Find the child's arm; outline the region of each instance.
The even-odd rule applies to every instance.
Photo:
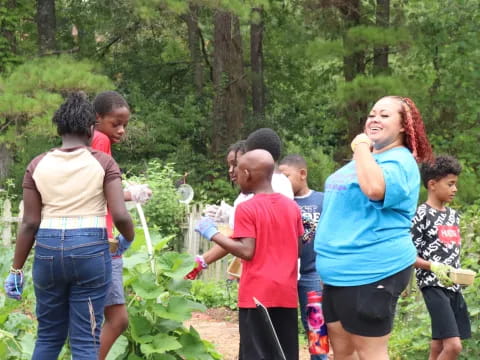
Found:
[[[302,251],[303,235],[298,238],[298,256],[300,259]]]
[[[418,256],[417,257],[413,267],[418,268],[425,270],[430,271],[431,271],[431,262],[424,259]]]
[[[251,260],[255,252],[255,238],[247,237],[232,239],[220,233],[213,219],[206,217],[204,217],[196,224],[195,229],[200,235],[211,241],[213,241],[220,246],[226,251],[244,260]]]
[[[240,238],[234,240],[218,232],[212,236],[211,240],[215,242],[225,250],[234,255],[244,260],[250,260],[253,258],[255,251],[255,239],[250,237]]]
[[[35,190],[27,188],[24,188],[23,194],[24,208],[24,213],[18,237],[16,242],[14,259],[12,268],[17,269],[22,269],[31,249],[33,245],[35,235],[41,222],[41,215],[42,203],[40,194]]]
[[[126,208],[123,195],[123,191],[121,182],[120,177],[111,181],[106,184],[104,189],[108,207],[112,215],[113,220],[116,227],[125,238],[130,242],[134,239],[134,233],[133,224],[130,216]]]

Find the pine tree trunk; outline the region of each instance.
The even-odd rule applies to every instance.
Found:
[[[373,72],[375,75],[382,74],[388,74],[389,70],[388,62],[388,58],[389,46],[382,46],[374,49],[374,61]],[[377,27],[382,28],[389,28],[390,6],[390,0],[377,0],[376,11],[376,23]]]
[[[245,114],[247,85],[245,78],[243,59],[242,41],[240,31],[240,26],[238,18],[230,13],[217,10],[214,16],[214,53],[213,76],[214,89],[215,93],[213,107],[213,121],[212,150],[214,157],[223,158],[225,149],[232,143],[239,140],[240,136],[240,131],[243,125]]]
[[[265,91],[263,71],[264,70],[263,47],[263,10],[259,8],[252,9],[254,21],[251,23],[250,30],[250,42],[251,64],[251,69],[252,77],[251,81],[252,87],[252,98],[253,116],[258,119],[263,119],[265,115]]]
[[[193,66],[193,80],[195,87],[196,92],[199,97],[202,93],[204,84],[204,69],[202,61],[202,56],[200,46],[200,30],[198,24],[198,6],[190,3],[189,7],[189,11],[183,18],[187,25],[188,35],[188,41],[190,53],[191,58]]]
[[[55,4],[55,0],[37,0],[37,12],[36,19],[38,34],[38,39],[39,53],[43,55],[56,50],[56,27]]]
[[[15,54],[16,52],[16,45],[15,29],[9,24],[1,24],[1,30],[2,36],[4,36],[8,43],[11,52]],[[14,10],[17,5],[17,1],[15,0],[6,0],[5,2],[5,6],[7,10],[7,14],[9,11]]]
[[[367,106],[364,102],[358,101],[351,101],[346,104],[346,115],[349,119],[348,126],[348,139],[351,140],[359,133],[363,131],[364,121],[366,116]],[[350,82],[354,80],[357,75],[364,74],[365,70],[365,51],[357,51],[349,55],[344,56],[344,75],[345,81]],[[347,29],[361,24],[361,0],[346,0],[340,3],[339,8]],[[354,44],[350,44],[348,39],[345,35],[344,40],[344,47],[347,49]]]
[[[8,177],[9,173],[10,167],[13,161],[12,156],[12,154],[7,147],[6,144],[0,144],[0,181]]]

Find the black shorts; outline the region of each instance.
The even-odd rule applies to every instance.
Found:
[[[463,339],[471,338],[471,329],[467,306],[461,293],[452,291],[441,287],[433,287],[429,286],[421,289],[423,294],[424,300],[431,317],[432,339],[437,340],[455,337],[459,337]]]
[[[413,268],[411,266],[391,276],[373,283],[359,286],[340,287],[324,285],[323,294],[323,311],[326,322],[328,323],[340,321],[344,329],[349,332],[356,335],[371,337],[379,337],[389,334],[392,330],[395,313],[396,304],[401,293],[407,286],[411,276]]]
[[[240,347],[239,356],[239,360],[278,360],[278,358],[265,328],[265,324],[259,310],[255,308],[239,308],[239,315]],[[267,308],[282,348],[287,360],[299,360],[298,328],[298,316],[296,308]]]

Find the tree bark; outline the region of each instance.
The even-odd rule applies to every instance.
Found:
[[[191,58],[193,66],[193,81],[195,88],[196,92],[198,96],[202,95],[203,88],[204,84],[204,69],[202,61],[202,55],[200,46],[201,42],[200,35],[200,30],[198,24],[198,6],[190,3],[189,7],[189,11],[183,18],[187,25],[188,35],[188,42],[190,53]]]
[[[0,180],[2,180],[8,177],[10,169],[10,167],[13,161],[11,151],[7,148],[6,144],[0,144]]]
[[[37,0],[37,10],[36,19],[38,35],[38,41],[39,51],[40,55],[45,55],[56,50],[56,27],[55,4],[55,0]]]
[[[239,18],[228,12],[217,10],[214,15],[214,58],[213,71],[214,97],[213,108],[212,145],[211,150],[214,156],[218,158],[223,158],[225,149],[232,143],[239,140],[240,136],[240,132],[244,122],[246,102],[246,94],[247,86],[245,78],[243,59],[242,41],[240,31]]]
[[[367,109],[367,104],[361,101],[351,101],[346,103],[346,115],[349,119],[348,124],[348,138],[350,142],[358,133],[363,132],[363,127]],[[344,75],[345,81],[350,82],[354,80],[356,76],[365,72],[365,52],[363,51],[356,51],[350,54],[344,56],[343,62],[344,64]],[[361,24],[361,0],[346,0],[341,2],[337,5],[343,17],[346,30]],[[350,44],[346,34],[344,37],[344,47],[347,51],[354,44]]]
[[[374,49],[373,70],[374,75],[384,74],[388,74],[389,70],[388,57],[389,49],[388,44]],[[388,28],[390,20],[390,0],[377,0],[376,11],[376,26],[379,27],[379,31],[381,31],[381,28]]]
[[[263,119],[265,115],[265,91],[263,71],[264,71],[263,46],[263,10],[260,8],[254,8],[252,11],[252,16],[253,20],[250,26],[250,43],[251,65],[252,104],[253,116],[258,119]]]
[[[8,23],[0,22],[0,36],[6,40],[6,43],[3,48],[4,54],[2,57],[4,61],[0,62],[0,73],[4,72],[9,62],[9,55],[15,55],[17,51],[17,45],[15,33],[15,25]],[[14,10],[17,4],[15,0],[6,0],[4,5],[7,9],[7,13]]]

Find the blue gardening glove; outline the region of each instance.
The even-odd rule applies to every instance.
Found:
[[[11,271],[5,280],[4,284],[4,288],[7,296],[12,299],[21,300],[22,296],[24,281],[23,272],[20,270]]]
[[[441,263],[435,262],[431,262],[430,266],[430,270],[434,273],[443,285],[447,286],[451,286],[455,283],[450,279],[449,274],[450,272],[453,268],[449,265],[448,265]]]
[[[119,234],[116,238],[116,239],[118,242],[117,248],[115,252],[111,253],[112,256],[120,256],[130,247],[133,242],[133,239],[132,241],[128,241],[122,234]]]
[[[199,233],[202,236],[211,241],[212,237],[217,233],[219,232],[217,228],[217,226],[213,219],[208,217],[202,217],[197,223],[195,227],[195,231]]]

